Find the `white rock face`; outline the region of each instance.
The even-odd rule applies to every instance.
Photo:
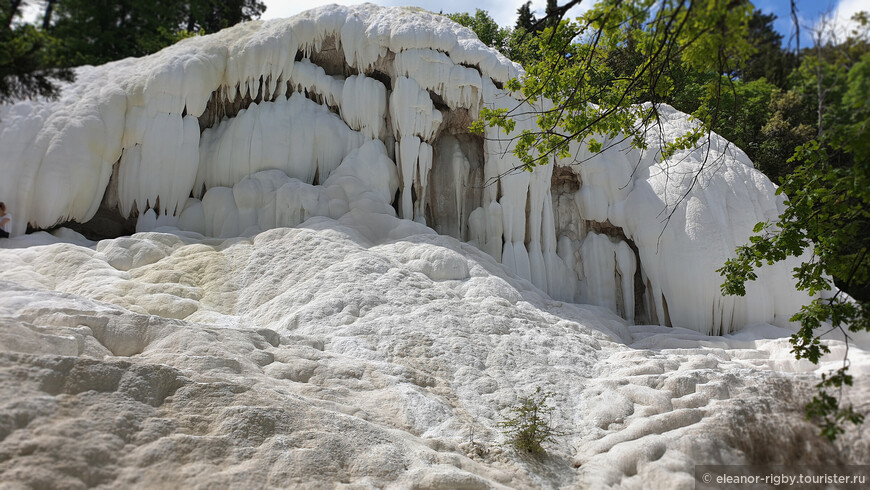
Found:
[[[658,162],[659,137],[674,138],[689,129],[685,115],[665,108],[663,125],[650,128],[650,150],[642,154],[617,145],[594,157],[577,148],[579,164],[552,161],[530,173],[515,170],[520,163],[511,153],[511,136],[490,128],[484,138],[467,133],[481,106],[513,109],[520,103],[498,87],[521,72],[519,67],[481,44],[472,33],[441,16],[413,9],[385,9],[370,5],[314,9],[291,19],[243,24],[210,36],[189,39],[152,56],[79,69],[79,80],[55,103],[22,103],[2,110],[0,167],[8,178],[0,180],[0,193],[15,212],[14,233],[22,234],[27,224],[43,229],[70,220],[86,222],[102,209],[122,218],[137,218],[137,232],[171,226],[216,237],[249,236],[275,227],[295,226],[313,216],[338,218],[355,209],[417,221],[478,247],[555,299],[604,305],[630,321],[679,326],[717,335],[756,321],[784,325],[806,298],[791,287],[791,262],[764,270],[745,298],[721,297],[717,269],[749,235],[755,222],[775,219],[783,208],[767,178],[755,171],[743,153],[715,135],[707,145]],[[531,113],[518,121],[517,130],[536,128]]]
[[[13,486],[271,488],[332,486],[442,488],[563,487],[692,488],[694,464],[866,462],[866,428],[849,434],[844,454],[816,437],[800,411],[816,366],[793,361],[783,325],[804,299],[791,287],[789,264],[763,270],[745,298],[722,298],[716,271],[758,221],[774,219],[783,208],[771,183],[753,168],[742,152],[715,136],[707,146],[658,162],[658,134],[651,134],[649,152],[613,148],[595,157],[576,150],[582,165],[553,161],[530,173],[517,171],[508,136],[489,129],[484,139],[466,131],[481,106],[513,108],[518,102],[498,87],[521,70],[446,18],[418,10],[365,6],[320,8],[286,20],[246,23],[210,36],[189,39],[152,56],[83,69],[57,102],[0,106],[0,194],[15,218],[14,238],[0,243],[0,480]],[[515,403],[540,387],[554,393],[555,427],[565,433],[539,462],[509,448],[498,426]],[[134,220],[138,234],[93,242],[65,227],[23,236],[27,223],[38,228],[108,216]],[[870,359],[865,338],[849,349],[859,386],[848,396],[865,408]],[[685,115],[664,108],[663,137],[677,136],[689,126]],[[837,362],[845,346],[833,340],[825,370]],[[516,129],[535,127],[530,115]]]
[[[549,487],[694,488],[694,464],[740,464],[761,462],[838,464],[866,460],[867,427],[848,432],[843,453],[821,440],[801,412],[816,366],[793,360],[785,330],[762,324],[735,335],[708,337],[687,329],[630,325],[604,308],[556,302],[481,251],[408,220],[354,210],[338,220],[315,216],[299,227],[268,230],[250,238],[206,239],[193,233],[139,233],[131,237],[77,245],[43,233],[14,238],[1,253],[0,316],[0,480],[12,486],[174,488],[331,486],[456,488]],[[539,387],[554,393],[554,426],[563,433],[541,461],[511,450],[498,424],[509,415],[509,408]],[[850,354],[859,386],[847,396],[860,407],[867,407],[870,354],[852,344]],[[831,341],[833,352],[823,369],[837,366],[844,344]]]

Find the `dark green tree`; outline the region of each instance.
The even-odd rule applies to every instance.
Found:
[[[474,15],[467,13],[455,13],[446,15],[452,20],[460,24],[473,30],[480,40],[488,46],[505,53],[507,46],[507,41],[510,35],[510,30],[499,26],[495,20],[490,16],[488,12],[477,8]]]
[[[241,22],[259,18],[266,9],[265,4],[260,0],[187,0],[187,10],[188,14],[186,30],[192,33],[213,33]]]
[[[735,71],[736,77],[746,82],[764,78],[772,84],[785,90],[788,86],[788,76],[796,65],[796,57],[793,52],[783,49],[782,44],[783,36],[776,31],[773,24],[777,17],[773,14],[765,14],[756,10],[749,22],[749,41],[756,50],[746,60],[744,65]]]
[[[773,97],[781,91],[763,77],[756,80],[745,82],[739,80],[722,84],[723,91],[717,98],[720,109],[718,118],[712,129],[746,152],[750,159],[756,161],[760,152],[761,141],[759,136],[770,118],[770,107]],[[714,111],[712,107],[707,111]]]
[[[19,22],[22,8],[26,6],[26,2],[19,0],[0,0],[0,103],[26,98],[43,97],[55,97],[58,89],[57,82],[61,80],[68,81],[73,80],[73,73],[67,69],[58,68],[56,42],[42,30],[33,25]]]
[[[793,89],[785,92],[775,92],[771,99],[769,107],[769,117],[762,127],[758,137],[759,141],[754,142],[758,149],[751,156],[756,167],[764,173],[773,181],[779,183],[795,167],[789,162],[797,147],[806,143],[813,139],[817,133],[814,123],[814,109],[809,98],[803,97]]]
[[[545,11],[545,20],[546,18],[545,26],[549,27],[553,27],[557,26],[561,19],[559,12],[559,8],[557,0],[547,0]]]
[[[868,17],[864,14],[857,17],[860,27],[842,43],[833,42],[834,37],[818,30],[815,34],[815,46],[806,52],[800,67],[794,74],[795,86],[788,97],[809,97],[816,109],[813,139],[797,147],[789,161],[796,167],[785,174],[780,188],[788,197],[786,210],[775,223],[758,223],[749,244],[739,247],[735,258],[728,261],[720,271],[727,278],[721,289],[727,294],[745,294],[745,281],[757,279],[756,268],[792,257],[801,257],[803,261],[795,270],[796,286],[816,298],[791,319],[800,323],[800,328],[791,340],[795,357],[817,363],[823,354],[831,352],[820,339],[832,331],[840,331],[848,341],[850,332],[870,331],[870,146],[867,142],[870,137],[870,45],[867,40]],[[818,393],[807,406],[807,415],[820,423],[823,436],[833,439],[844,431],[843,423],[860,423],[864,416],[841,402],[843,388],[853,384],[847,355],[841,368],[823,376]],[[812,251],[808,259],[805,251]]]
[[[133,0],[63,0],[57,5],[54,15],[54,24],[51,31],[54,36],[61,40],[61,47],[65,61],[70,67],[88,64],[95,65],[128,57],[137,57],[152,53],[177,41],[175,34],[185,14],[184,7],[180,2],[169,0],[157,0],[150,2],[140,2]]]
[[[536,22],[534,15],[531,11],[531,1],[528,1],[519,7],[517,11],[517,20],[515,24],[515,30],[520,30],[521,28],[524,32],[528,32],[532,31]]]
[[[50,33],[61,41],[61,51],[66,65],[99,64],[131,56],[136,57],[153,53],[194,33],[211,33],[239,22],[257,18],[266,8],[260,0],[154,0],[146,2],[134,0],[60,0],[53,9]]]

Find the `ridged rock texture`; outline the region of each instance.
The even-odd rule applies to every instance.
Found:
[[[866,428],[851,432],[836,446],[820,440],[801,412],[817,367],[790,356],[788,319],[807,298],[793,289],[790,262],[763,269],[742,298],[720,296],[718,269],[758,222],[775,219],[784,207],[771,182],[735,147],[715,134],[701,147],[661,160],[661,143],[690,129],[688,116],[663,106],[661,124],[650,128],[645,152],[605,139],[606,152],[590,156],[580,144],[569,161],[552,160],[530,172],[518,171],[509,134],[468,132],[481,107],[514,109],[520,101],[501,87],[523,71],[445,17],[417,9],[364,6],[319,8],[289,19],[245,23],[212,35],[190,38],[149,57],[81,68],[58,100],[0,106],[0,196],[14,217],[13,238],[0,243],[0,482],[29,487],[98,487],[273,488],[333,486],[419,488],[579,487],[692,488],[694,464],[867,462]],[[497,423],[538,386],[553,392],[554,426],[564,433],[541,460],[510,448]],[[868,340],[857,337],[849,349],[859,386],[847,395],[867,412]],[[845,346],[834,339],[822,369],[835,365]],[[518,119],[516,131],[536,127],[533,114]]]

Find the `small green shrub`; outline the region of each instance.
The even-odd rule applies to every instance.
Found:
[[[539,386],[533,395],[524,398],[515,406],[509,409],[512,416],[501,422],[498,425],[507,437],[507,442],[518,450],[522,450],[535,455],[539,455],[545,452],[543,444],[556,442],[556,437],[564,435],[552,427],[552,414],[555,409],[547,404],[547,400],[552,397],[555,393],[543,391]]]

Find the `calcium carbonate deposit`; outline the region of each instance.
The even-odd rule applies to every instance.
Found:
[[[784,208],[772,185],[737,148],[715,135],[701,147],[661,161],[660,143],[689,129],[687,116],[665,106],[662,125],[650,128],[646,152],[617,145],[595,156],[578,149],[572,161],[552,161],[530,173],[517,171],[509,136],[490,128],[483,137],[467,130],[481,107],[513,108],[520,103],[501,87],[522,70],[447,18],[423,10],[366,6],[327,6],[289,19],[246,23],[209,36],[189,38],[152,56],[81,68],[57,101],[0,106],[0,195],[14,218],[13,238],[0,243],[0,488],[285,488],[289,487],[502,488],[558,487],[693,488],[695,464],[800,463],[840,464],[870,461],[867,428],[851,429],[835,446],[820,439],[802,412],[818,374],[838,366],[846,346],[835,339],[821,367],[792,359],[788,318],[808,299],[792,287],[791,262],[763,269],[743,298],[720,296],[716,270],[760,221],[774,220]],[[553,425],[561,434],[541,458],[512,449],[499,425],[518,401],[540,388],[552,393]],[[863,413],[870,411],[868,339],[858,338],[849,347],[857,386],[845,395]],[[517,131],[535,126],[534,117],[518,120]]]

